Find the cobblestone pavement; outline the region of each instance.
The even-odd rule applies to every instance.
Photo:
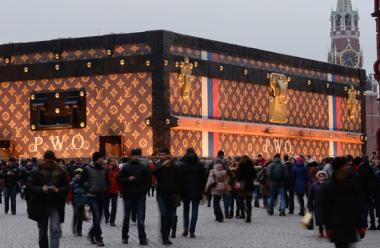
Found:
[[[190,247],[194,248],[209,247],[227,248],[228,247],[241,248],[245,247],[264,248],[315,248],[334,247],[327,240],[317,237],[317,231],[308,231],[301,228],[300,223],[301,218],[296,215],[293,216],[279,217],[278,213],[271,217],[267,215],[264,209],[254,208],[253,210],[252,223],[248,224],[241,220],[234,219],[219,223],[215,223],[212,209],[204,205],[200,206],[199,217],[196,231],[197,239],[184,238],[181,236],[182,228],[182,208],[178,208],[179,221],[177,233],[177,238],[173,240],[174,244],[170,247]],[[18,198],[17,203],[18,212],[16,216],[9,215],[5,215],[3,209],[3,205],[0,205],[0,248],[33,248],[38,247],[37,236],[37,224],[27,218],[26,211],[25,202]],[[119,198],[119,205],[117,217],[116,227],[112,227],[108,225],[102,224],[103,235],[106,247],[139,247],[138,242],[137,230],[136,226],[131,226],[130,240],[128,245],[122,245],[121,240],[122,202]],[[162,247],[159,236],[159,222],[157,205],[154,198],[147,198],[146,230],[149,241],[149,247]],[[74,237],[71,232],[70,224],[71,226],[72,209],[70,205],[66,205],[66,222],[62,225],[63,233],[61,241],[61,247],[70,248],[95,247],[89,244],[85,237]],[[368,231],[366,239],[356,245],[360,248],[372,248],[379,247],[380,241],[380,231]],[[85,235],[91,224],[86,221],[83,232]]]

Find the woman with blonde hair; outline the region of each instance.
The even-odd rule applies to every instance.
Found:
[[[225,170],[223,165],[219,163],[218,163],[216,164],[215,164],[213,169],[210,171],[206,186],[206,192],[210,191],[212,196],[213,196],[213,206],[214,212],[216,219],[216,221],[221,222],[223,222],[224,217],[221,209],[220,202],[221,199],[223,194],[226,193],[229,187],[228,183],[229,181],[229,177],[226,170]]]

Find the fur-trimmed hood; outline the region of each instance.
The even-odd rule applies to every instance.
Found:
[[[39,164],[39,168],[45,170],[60,170],[60,168],[58,164],[55,160],[45,159],[47,160],[45,160],[41,163]]]

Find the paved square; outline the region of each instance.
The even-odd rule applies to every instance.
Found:
[[[317,237],[317,231],[308,231],[301,228],[300,223],[301,218],[298,215],[282,217],[278,217],[278,213],[271,217],[267,215],[264,209],[253,208],[252,223],[248,224],[241,220],[234,219],[225,221],[224,223],[215,223],[212,208],[208,208],[204,205],[200,205],[199,217],[196,231],[197,239],[184,238],[181,236],[182,228],[182,208],[178,209],[179,220],[177,234],[177,238],[173,240],[174,245],[170,246],[172,247],[206,248],[210,247],[226,248],[230,247],[237,248],[306,248],[326,248],[334,246],[326,240]],[[37,228],[37,224],[27,218],[25,202],[19,199],[17,201],[17,216],[4,215],[3,205],[0,205],[0,248],[33,248],[38,247]],[[103,235],[106,247],[139,247],[136,226],[131,226],[130,240],[128,245],[121,244],[121,224],[123,213],[122,209],[123,205],[121,199],[119,199],[116,227],[112,227],[108,225],[102,224]],[[66,215],[65,222],[62,227],[63,231],[63,235],[61,241],[61,247],[68,248],[96,247],[89,243],[85,237],[90,226],[90,222],[85,222],[83,231],[84,237],[74,237],[71,232],[71,226],[72,210],[71,205],[66,205]],[[149,241],[149,247],[165,247],[160,243],[159,228],[159,214],[155,198],[147,198],[146,230]],[[380,231],[368,231],[367,236],[364,241],[359,243],[356,247],[363,248],[375,248],[379,247],[380,241]]]

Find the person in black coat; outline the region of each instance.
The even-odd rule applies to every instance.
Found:
[[[327,176],[327,174],[323,171],[318,171],[316,175],[317,181],[311,187],[309,193],[308,199],[308,203],[307,205],[310,212],[314,214],[315,222],[318,227],[319,225],[319,233],[320,237],[324,237],[324,232],[322,210],[322,205],[321,207],[323,196],[323,192]]]
[[[326,227],[326,234],[335,245],[338,248],[345,248],[350,247],[351,243],[357,242],[358,233],[361,239],[365,237],[365,227],[362,222],[361,218],[360,197],[360,193],[357,180],[357,176],[352,173],[352,168],[346,161],[345,157],[339,157],[334,159],[332,164],[334,171],[332,178],[326,185],[325,189],[323,190],[322,207],[322,222]]]
[[[92,220],[93,224],[88,233],[87,237],[90,242],[99,246],[104,246],[101,227],[101,220],[103,212],[104,205],[106,192],[108,191],[109,183],[107,172],[104,166],[104,155],[99,152],[94,152],[92,156],[93,162],[90,166],[86,166],[79,181],[80,184],[84,185],[86,191],[87,203],[90,208],[92,215]]]
[[[157,200],[161,216],[161,233],[163,244],[168,245],[173,244],[169,239],[170,231],[172,227],[176,221],[176,215],[177,201],[179,194],[180,180],[178,167],[174,158],[171,158],[167,150],[160,153],[160,160],[156,163],[157,167],[153,170],[153,174],[156,178],[157,182]]]
[[[293,164],[289,159],[289,154],[288,156],[287,154],[283,157],[285,169],[286,167],[288,178],[287,176],[285,187],[285,198],[286,208],[288,208],[289,212],[289,214],[293,214],[294,212],[294,198],[295,194],[292,186],[293,178],[292,180],[293,168]]]
[[[138,234],[140,242],[140,245],[148,245],[145,229],[146,197],[147,192],[151,185],[151,176],[148,161],[140,156],[143,154],[140,148],[133,148],[130,154],[131,156],[129,163],[124,165],[119,174],[118,180],[123,197],[124,205],[124,216],[122,230],[122,241],[125,245],[128,243],[129,233],[129,222],[131,213],[135,212],[137,219]]]
[[[186,153],[181,159],[179,163],[179,168],[181,181],[180,188],[181,192],[181,196],[183,203],[184,227],[183,236],[187,236],[190,231],[190,238],[195,238],[195,230],[198,217],[198,212],[199,204],[202,198],[204,191],[206,183],[207,177],[204,167],[200,162],[198,157],[193,148],[189,148]],[[190,202],[192,206],[191,220],[189,224],[189,222]]]
[[[68,188],[68,184],[65,172],[60,168],[56,162],[55,156],[52,151],[46,151],[44,155],[44,160],[32,174],[29,180],[28,186],[31,193],[31,197],[28,212],[28,217],[38,223],[39,233],[39,248],[59,248],[59,240],[61,233],[60,223],[64,223],[65,207],[65,199]],[[48,240],[48,222],[50,222],[50,243]]]
[[[19,186],[18,184],[21,177],[21,171],[18,167],[15,159],[11,158],[8,162],[3,169],[2,176],[4,180],[4,201],[5,213],[8,214],[9,208],[9,199],[11,203],[11,209],[12,215],[16,215],[16,197]]]
[[[244,155],[239,161],[236,173],[238,184],[239,182],[239,194],[241,198],[242,202],[241,207],[242,205],[242,212],[241,216],[245,216],[246,211],[246,222],[249,223],[251,222],[252,206],[252,197],[254,189],[254,185],[253,183],[257,176],[254,166],[253,162],[248,156]]]
[[[375,212],[375,203],[376,179],[374,169],[369,163],[368,157],[365,157],[364,160],[360,158],[354,158],[355,164],[359,164],[358,174],[359,176],[359,182],[361,193],[361,200],[362,220],[365,227],[368,227],[368,215],[370,218],[370,225],[369,230],[376,230],[375,215],[374,210]]]
[[[29,179],[33,173],[37,168],[32,166],[34,165],[32,163],[29,159],[29,161],[27,161],[25,166],[21,171],[21,184],[23,188],[25,200],[26,200],[27,206],[29,206],[30,200],[30,192],[27,186]]]

